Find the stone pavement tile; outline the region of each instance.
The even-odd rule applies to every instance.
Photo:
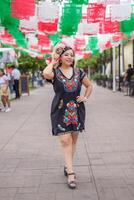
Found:
[[[36,193],[36,195],[34,194],[16,194],[15,198],[13,199],[16,200],[37,200],[38,198]]]
[[[18,169],[22,170],[26,169],[29,170],[27,169],[31,170],[29,169],[34,170],[37,169],[35,170],[43,169],[47,167],[47,162],[48,161],[44,160],[43,161],[35,159],[31,160],[24,160],[24,159],[19,163],[18,168]]]
[[[18,188],[17,193],[18,194],[37,194],[38,190],[38,187],[20,187],[22,188]]]
[[[85,191],[74,191],[73,195],[73,199],[82,200],[98,200],[98,197],[96,192],[94,192],[87,190],[83,190]]]
[[[126,179],[134,179],[134,167],[133,169],[127,168],[129,169],[125,169],[123,170],[125,175]]]
[[[11,176],[9,177],[1,177],[0,180],[0,187],[10,187],[8,188],[15,187],[22,187],[24,184],[24,177],[15,177]]]
[[[122,170],[127,169],[131,168],[129,169],[134,169],[134,165],[131,161],[131,163],[120,163],[116,164],[112,163],[113,164],[104,165],[109,169],[116,169],[120,170],[121,169]]]
[[[92,166],[97,165],[97,166],[104,165],[105,165],[104,160],[101,158],[97,158],[93,159],[90,159],[90,162]]]
[[[5,149],[0,152],[0,161],[3,162],[8,159],[17,159],[19,158],[15,155],[17,155],[16,146],[14,149],[6,150]]]
[[[134,197],[130,192],[128,189],[129,188],[114,188],[113,190],[115,195],[117,199],[118,200],[133,200],[134,198]]]
[[[56,184],[56,183],[60,184],[58,183],[63,183],[64,185],[65,179],[64,175],[55,174],[49,173],[51,174],[43,174],[41,178],[41,185],[43,185],[48,183],[52,184],[50,183]]]
[[[51,192],[52,193],[45,193],[42,195],[38,195],[38,196],[37,200],[56,200],[56,196],[55,193]],[[68,200],[69,200],[69,199],[68,198]]]
[[[134,184],[130,184],[132,185],[128,185],[128,189],[130,193],[133,197],[134,199]]]
[[[14,197],[1,197],[1,200],[14,200]]]
[[[72,192],[69,188],[67,192],[60,191],[55,193],[57,194],[54,196],[56,196],[56,200],[74,200],[73,194],[73,190]]]
[[[99,199],[102,200],[118,200],[120,199],[116,199],[116,198],[112,189],[110,188],[102,188],[98,190]]]
[[[22,186],[27,187],[39,187],[41,180],[41,176],[25,176],[24,179],[24,185]]]
[[[15,198],[13,199],[16,200],[55,200],[55,193],[51,193],[53,192],[49,193],[45,193],[41,195],[37,193],[38,194],[32,193],[34,194],[16,194]]]
[[[62,168],[61,172],[57,172],[53,173],[52,170],[49,170],[47,173],[43,173],[42,177],[41,178],[41,184],[50,183],[62,183],[64,184],[66,180],[65,178],[66,178],[63,173],[63,169]],[[75,173],[76,171],[76,174],[78,182],[91,182],[92,180],[92,178],[90,174],[89,176],[89,172],[79,171],[79,173],[76,169]]]
[[[50,192],[55,193],[57,192],[57,193],[62,191],[63,192],[68,192],[68,188],[69,189],[67,185],[67,184],[66,180],[64,183],[60,183],[59,185],[59,183],[55,184],[51,183],[45,184],[39,186],[39,194],[40,196],[45,193],[52,193]]]
[[[120,151],[119,153],[117,152],[113,152],[111,153],[104,153],[102,154],[102,158],[104,162],[106,165],[115,164],[123,164],[127,163],[127,161],[123,159],[122,158]]]
[[[93,181],[89,183],[90,182],[79,182],[78,180],[77,185],[77,190],[74,191],[77,191],[82,192],[87,191],[91,192],[96,193],[96,189]]]
[[[3,178],[3,176],[6,177],[11,177],[15,170],[13,169],[8,170],[10,169],[6,170],[0,170],[0,180],[2,176]]]
[[[97,142],[93,143],[88,144],[87,148],[88,152],[89,153],[98,153],[102,152],[102,147],[101,149],[102,146],[103,145]]]
[[[4,188],[0,188],[0,200],[5,199],[3,198],[8,197],[12,198],[16,195],[17,191],[17,188],[10,188],[6,187]]]
[[[110,179],[106,178],[108,179],[98,179],[94,180],[96,181],[97,188],[119,188],[117,187],[121,188],[119,187],[125,187],[123,188],[127,187],[127,185],[124,179],[120,178],[119,179],[109,178]]]
[[[3,170],[2,168],[0,171],[1,172],[7,172],[10,173],[8,172],[12,173],[14,170],[15,172],[15,170],[18,165],[20,161],[19,159],[5,159],[4,164]]]
[[[60,183],[54,184],[53,183],[43,184],[39,186],[39,193],[40,195],[45,193],[47,192],[51,193],[52,192],[57,193],[55,194],[60,193],[73,192],[73,191],[69,189],[67,184],[67,180],[65,179],[64,183]],[[96,193],[96,190],[94,185],[91,181],[91,183],[87,182],[88,183],[84,182],[79,182],[78,180],[77,184],[77,188],[76,191],[78,191],[82,193],[84,193],[86,191]]]
[[[73,199],[82,200],[98,200],[97,194],[93,192],[88,190],[80,191],[79,191],[76,189],[72,191],[71,192],[69,188],[68,194],[67,192],[65,192],[63,193],[62,191],[58,193],[56,193],[56,200],[75,200]]]
[[[107,165],[106,169],[102,168],[102,170],[99,166],[94,169],[93,167],[93,172],[95,179],[113,179],[124,178],[125,180],[125,175],[123,170],[121,169],[111,169],[111,168],[109,169]]]
[[[134,178],[126,178],[125,181],[127,185],[134,185]]]
[[[13,173],[14,176],[41,176],[43,174],[43,170],[37,169],[32,169],[34,170],[28,169],[22,169],[16,168],[16,169]]]

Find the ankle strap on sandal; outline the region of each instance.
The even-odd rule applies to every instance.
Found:
[[[76,173],[72,172],[67,174],[69,175],[67,176],[72,175],[76,175],[74,174]]]

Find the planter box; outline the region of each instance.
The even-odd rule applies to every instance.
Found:
[[[112,79],[108,79],[107,82],[107,88],[112,89],[113,89],[113,80]]]

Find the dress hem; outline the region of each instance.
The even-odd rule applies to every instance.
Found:
[[[62,132],[55,134],[51,134],[54,136],[58,136],[67,134],[71,133],[75,133],[79,134],[79,132],[83,132],[84,131],[85,133],[85,129],[81,129],[83,130],[75,130],[77,131],[73,130],[75,131],[70,131]]]

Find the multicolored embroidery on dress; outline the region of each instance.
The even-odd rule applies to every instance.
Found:
[[[68,92],[72,92],[76,90],[78,85],[79,79],[79,73],[81,73],[77,70],[74,70],[74,77],[73,75],[71,79],[66,78],[62,73],[60,70],[61,69],[56,69],[56,74],[59,81],[63,83],[65,91]]]
[[[72,100],[67,103],[67,108],[65,110],[65,114],[63,120],[63,122],[67,125],[65,126],[69,126],[71,124],[75,124],[77,127],[78,123],[78,118],[77,111],[77,107],[76,103]]]

